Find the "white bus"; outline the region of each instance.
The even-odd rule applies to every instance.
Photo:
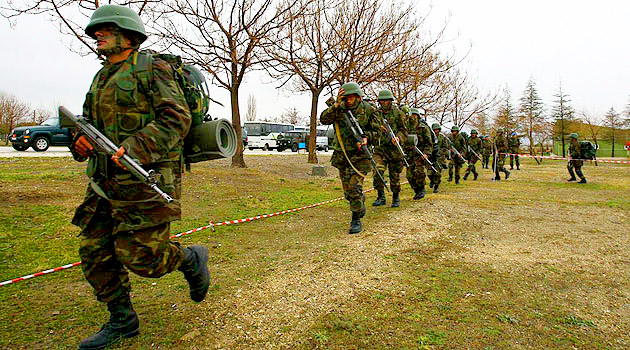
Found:
[[[265,150],[269,150],[277,148],[276,138],[280,133],[294,129],[294,125],[290,124],[271,122],[252,122],[248,121],[243,124],[247,132],[247,148],[251,150],[258,148]]]

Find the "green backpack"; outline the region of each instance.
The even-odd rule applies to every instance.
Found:
[[[159,53],[149,50],[139,52],[135,68],[138,79],[146,91],[150,91],[151,70],[153,57],[159,58],[170,64],[173,69],[176,81],[182,90],[187,104],[191,112],[192,118],[191,128],[184,140],[183,156],[186,170],[190,171],[190,164],[207,160],[232,157],[236,151],[236,133],[231,124],[225,120],[212,120],[208,114],[210,98],[207,84],[203,75],[196,67],[190,64],[185,64],[180,56]]]
[[[581,155],[580,155],[582,159],[588,159],[592,160],[596,158],[596,149],[594,145],[589,141],[580,141]]]

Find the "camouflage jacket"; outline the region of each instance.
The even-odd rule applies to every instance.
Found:
[[[378,137],[379,129],[379,122],[378,122],[375,108],[370,104],[364,101],[360,101],[355,108],[348,109],[343,102],[338,108],[331,106],[322,112],[320,119],[321,123],[325,125],[335,124],[335,133],[333,147],[335,153],[343,153],[336,134],[338,125],[340,135],[345,149],[349,158],[353,161],[367,160],[365,153],[357,147],[357,141],[345,120],[344,115],[345,111],[350,111],[358,121],[365,135],[368,139],[368,144],[373,144]],[[332,158],[336,158],[334,154]]]
[[[475,153],[480,156],[481,156],[483,148],[482,141],[479,137],[470,137],[468,141],[469,152],[468,153],[467,158],[472,161],[475,160],[479,160],[475,154]]]
[[[442,133],[440,133],[436,135],[438,140],[437,143],[438,149],[439,151],[438,155],[438,159],[442,160],[444,162],[445,158],[446,159],[450,149],[448,140],[446,138]]]
[[[498,152],[501,153],[506,153],[509,151],[509,147],[507,138],[502,134],[499,134],[494,137],[494,143],[496,146]]]
[[[396,106],[392,104],[392,108],[388,111],[384,111],[381,107],[377,111],[378,119],[379,123],[385,127],[384,119],[386,119],[391,127],[394,133],[399,139],[401,146],[405,143],[408,132],[407,127],[407,118],[404,112]],[[379,137],[375,144],[375,152],[381,153],[389,155],[393,159],[403,159],[396,145],[393,143],[389,133],[379,130]]]
[[[91,179],[84,201],[77,209],[72,222],[84,229],[94,214],[100,198],[107,200],[111,207],[111,215],[119,223],[115,230],[125,231],[153,226],[181,218],[181,208],[180,204],[183,139],[190,128],[191,116],[183,92],[175,80],[174,72],[168,63],[157,58],[153,59],[150,71],[145,72],[149,86],[144,86],[134,68],[140,54],[134,51],[126,61],[115,64],[105,63],[92,82],[83,107],[83,116],[89,120],[115,144],[124,147],[128,155],[139,162],[147,170],[154,170],[159,180],[159,187],[176,200],[168,204],[148,186],[129,172],[114,165],[109,156],[102,154],[91,157],[88,166],[88,175]],[[71,150],[75,159],[81,161],[86,160],[75,152],[71,144]]]
[[[568,151],[569,155],[571,158],[580,159],[582,158],[581,146],[580,142],[576,141],[577,142],[570,142]]]
[[[489,140],[485,140],[482,142],[483,148],[483,155],[488,155],[492,154],[493,150],[493,146],[492,142],[488,139]]]
[[[465,139],[464,136],[459,133],[455,136],[454,137],[452,133],[448,135],[448,137],[452,144],[451,145],[463,156],[461,157],[466,157],[467,151],[467,144]],[[451,159],[457,159],[460,161],[464,161],[454,152],[452,152],[456,154],[451,154]]]
[[[512,153],[519,153],[519,148],[521,144],[520,139],[517,137],[511,137],[508,139],[509,151]]]
[[[407,123],[407,130],[410,135],[412,134],[416,135],[418,142],[416,146],[419,149],[429,157],[433,154],[434,144],[432,133],[429,126],[422,120],[413,117],[409,117]],[[414,149],[412,145],[406,144],[405,150],[410,156],[415,157],[420,157],[420,154]]]

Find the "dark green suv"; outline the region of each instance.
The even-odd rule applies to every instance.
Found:
[[[60,121],[60,117],[56,116],[48,119],[39,125],[18,127],[14,128],[9,136],[13,148],[18,151],[24,151],[31,147],[36,151],[41,152],[45,151],[51,146],[69,146],[73,137],[69,128],[62,127]]]
[[[307,140],[308,133],[305,131],[287,131],[282,133],[278,136],[276,140],[277,144],[277,151],[282,152],[287,149],[291,149],[293,152],[297,152],[300,147],[300,143],[303,143],[305,148]]]

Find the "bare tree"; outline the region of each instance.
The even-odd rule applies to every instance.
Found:
[[[604,124],[607,128],[608,134],[608,138],[611,144],[611,157],[615,157],[615,144],[617,132],[621,125],[622,121],[619,115],[615,110],[612,106],[604,117]]]
[[[254,95],[250,94],[248,97],[247,109],[246,116],[246,121],[255,121],[256,119],[256,112],[257,114],[256,105],[256,100]]]
[[[299,111],[294,107],[285,110],[282,114],[279,120],[283,123],[288,123],[294,125],[302,125],[306,123],[308,119],[307,117],[300,115]]]
[[[470,120],[469,124],[474,128],[482,135],[488,135],[490,131],[490,119],[487,114],[488,113],[482,112],[477,114]]]
[[[583,120],[589,133],[591,138],[595,144],[596,149],[599,149],[599,145],[598,140],[599,136],[604,128],[602,127],[601,122],[595,115],[585,110],[581,114]],[[594,163],[597,165],[597,162]]]
[[[502,101],[495,116],[494,123],[494,128],[496,129],[501,128],[507,130],[511,130],[516,129],[515,111],[511,101],[511,95],[509,90],[506,85],[504,89],[503,94]]]
[[[19,122],[28,118],[30,111],[29,105],[19,100],[16,96],[0,91],[0,134],[5,141],[5,145],[8,144],[8,135]]]

